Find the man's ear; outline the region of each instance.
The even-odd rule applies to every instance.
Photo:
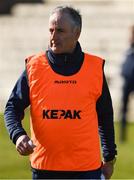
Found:
[[[80,29],[76,27],[77,28],[74,28],[75,39],[78,40],[80,35],[81,31]]]

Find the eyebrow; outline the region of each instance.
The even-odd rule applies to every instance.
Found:
[[[55,29],[59,31],[60,29],[60,31],[65,29],[61,27],[55,27]],[[49,30],[52,30],[54,28],[50,27]]]

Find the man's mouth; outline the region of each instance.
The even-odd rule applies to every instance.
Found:
[[[52,41],[52,46],[56,47],[60,45],[60,43]]]

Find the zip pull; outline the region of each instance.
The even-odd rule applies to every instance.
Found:
[[[67,56],[65,54],[65,57],[64,62],[67,63]]]

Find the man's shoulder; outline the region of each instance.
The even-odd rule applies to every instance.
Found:
[[[39,61],[40,60],[45,57],[45,53],[43,52],[42,52],[29,56],[25,59],[26,63],[35,63]]]
[[[84,54],[86,59],[87,59],[91,61],[91,60],[94,61],[99,61],[104,62],[105,61],[104,58],[97,55],[92,54],[85,52]]]

